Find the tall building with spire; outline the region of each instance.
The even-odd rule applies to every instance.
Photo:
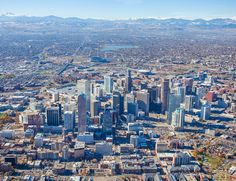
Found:
[[[131,92],[132,88],[132,82],[131,73],[131,69],[128,69],[127,71],[127,75],[125,83],[125,88],[126,92]]]

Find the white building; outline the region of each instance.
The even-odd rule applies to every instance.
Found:
[[[194,107],[195,100],[195,96],[193,95],[187,95],[185,98],[185,110],[188,112],[192,111],[192,110]]]
[[[113,79],[109,76],[105,76],[104,79],[104,89],[106,92],[107,93],[112,93],[113,87]]]
[[[171,125],[178,128],[182,128],[184,126],[185,118],[185,110],[182,108],[177,108],[176,110],[172,115],[172,121]]]
[[[210,118],[211,112],[211,105],[207,103],[201,107],[201,120],[208,120]]]

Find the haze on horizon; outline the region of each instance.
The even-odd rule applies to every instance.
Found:
[[[236,5],[236,1],[234,0],[187,0],[115,0],[45,0],[2,0],[0,3],[0,14],[5,14],[9,12],[16,15],[39,16],[44,16],[53,15],[63,17],[95,18],[96,19],[118,19],[141,18],[175,18],[196,19],[200,18],[204,19],[223,18],[236,18],[236,13],[235,9]]]

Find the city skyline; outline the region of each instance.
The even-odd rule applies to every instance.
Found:
[[[74,0],[1,0],[0,5],[0,180],[46,181],[69,180],[94,181],[126,181],[130,180],[145,181],[201,181],[236,180],[236,21],[236,0]]]
[[[227,0],[227,2],[218,0],[209,0],[205,1],[203,0],[190,2],[186,0],[176,1],[164,1],[156,0],[158,1],[150,0],[104,0],[100,1],[90,0],[86,1],[78,0],[79,1],[73,0],[68,1],[64,0],[59,1],[51,0],[52,1],[43,0],[39,1],[39,0],[30,1],[24,0],[12,0],[11,3],[7,1],[0,2],[0,14],[5,15],[9,15],[13,14],[19,16],[48,16],[53,15],[61,17],[76,17],[85,19],[89,18],[96,19],[109,19],[113,20],[120,19],[128,19],[151,18],[161,18],[165,19],[172,18],[195,19],[203,19],[226,18],[236,19],[236,14],[234,8],[236,6],[236,2],[232,0]]]

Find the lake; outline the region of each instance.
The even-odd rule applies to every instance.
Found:
[[[125,49],[138,48],[138,46],[130,45],[112,45],[106,44],[108,45],[104,45],[104,47],[100,50],[105,51],[114,51],[122,49]]]

